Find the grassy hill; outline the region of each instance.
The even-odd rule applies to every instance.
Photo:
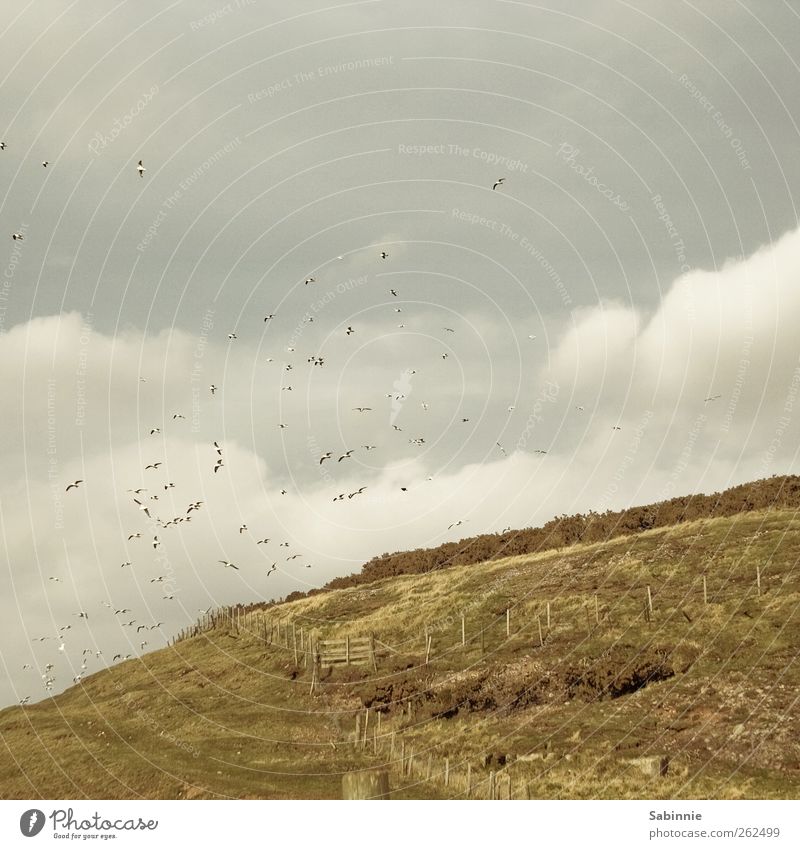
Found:
[[[339,798],[342,772],[387,765],[395,798],[448,798],[507,794],[538,798],[797,798],[800,790],[800,674],[796,657],[800,628],[800,521],[794,509],[778,508],[684,522],[602,541],[372,581],[249,612],[238,627],[226,619],[168,648],[113,666],[44,703],[0,711],[0,794],[4,798],[254,798]],[[325,668],[312,695],[309,634],[325,639],[371,634],[376,638],[378,665]],[[666,775],[647,774],[648,756],[670,758]]]

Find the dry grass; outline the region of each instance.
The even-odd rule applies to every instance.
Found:
[[[237,635],[220,628],[89,677],[83,684],[40,704],[0,712],[4,756],[0,760],[0,795],[5,798],[202,798],[206,797],[337,798],[343,771],[390,763],[396,797],[423,798],[465,795],[466,764],[471,765],[475,795],[487,792],[489,771],[512,776],[512,795],[560,798],[711,798],[796,797],[800,786],[797,647],[800,618],[800,524],[792,512],[769,511],[682,525],[598,544],[396,578],[301,599],[269,610],[267,615],[325,637],[374,633],[386,646],[376,675],[362,667],[325,672],[317,695],[309,695],[310,673],[286,646],[264,645],[258,619]],[[612,699],[604,684],[636,678],[631,669],[664,656],[671,675]],[[382,705],[380,746],[357,747],[349,740],[364,704]],[[666,776],[648,780],[630,761],[646,754],[669,755],[672,764]],[[415,754],[411,777],[399,774],[399,754],[402,745]],[[649,624],[643,611],[649,585],[655,610]],[[425,630],[433,636],[431,663],[425,665]],[[443,759],[449,758],[452,781],[444,787]],[[710,604],[703,604],[702,575],[707,575]],[[755,588],[755,564],[762,572],[762,596]],[[462,611],[469,642],[460,646]],[[511,608],[511,636],[506,638],[506,609]],[[546,603],[551,603],[551,629],[546,627]],[[539,646],[538,615],[546,645]]]

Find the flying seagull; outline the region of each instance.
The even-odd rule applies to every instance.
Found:
[[[79,485],[84,481],[82,480],[77,480],[72,483],[71,483],[67,486],[65,491],[68,491],[73,488],[77,489]]]
[[[496,190],[499,187],[504,184],[505,180],[505,178],[503,177],[499,177],[493,185],[492,190]]]
[[[137,170],[139,174],[139,175],[142,179],[146,170],[146,169],[143,165],[143,161],[140,159],[138,162],[137,166]]]
[[[238,571],[238,567],[234,564],[228,561],[224,560],[219,560],[218,562],[222,564],[225,568],[232,568]]]

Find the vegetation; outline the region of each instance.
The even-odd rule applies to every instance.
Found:
[[[41,703],[0,711],[0,794],[4,798],[339,798],[343,772],[378,766],[391,768],[392,795],[397,798],[464,797],[468,765],[473,795],[486,796],[491,772],[501,792],[510,775],[514,794],[545,798],[797,798],[800,787],[800,676],[796,659],[800,614],[800,519],[782,503],[731,515],[688,519],[700,504],[675,500],[676,522],[627,535],[589,541],[585,524],[581,541],[568,547],[493,559],[477,568],[473,563],[383,578],[271,606],[253,607],[239,629],[225,623],[162,650],[116,665]],[[374,633],[379,649],[377,674],[366,666],[325,668],[311,695],[313,662],[306,664],[309,635],[328,639]],[[762,506],[756,496],[771,489],[787,501],[798,493],[794,477],[779,485],[761,481],[740,505]],[[646,755],[670,758],[666,776],[646,776],[635,762]],[[701,509],[726,512],[739,495],[724,495]],[[282,639],[264,640],[264,627],[282,621]],[[289,622],[304,640],[296,662]],[[414,752],[412,774],[401,773],[400,757]],[[362,745],[366,709],[370,712],[366,746]],[[362,744],[353,743],[357,721]]]

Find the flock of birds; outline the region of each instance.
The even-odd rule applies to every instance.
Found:
[[[149,530],[132,530],[127,535],[127,544],[148,537],[153,550],[157,551],[163,546],[158,534],[192,521],[194,514],[203,509],[204,500],[191,500],[181,514],[165,518],[159,515],[162,503],[158,492],[153,492],[150,485],[127,490],[132,504],[147,521]],[[163,621],[145,622],[131,616],[131,610],[103,600],[102,604],[121,625],[135,635],[129,642],[138,642],[140,652],[148,646],[148,640],[140,638],[156,630],[162,636]],[[342,450],[327,449],[316,459],[320,468],[327,462],[341,464],[353,459],[359,449],[349,448]],[[82,651],[80,667],[72,679],[74,683],[80,682],[92,657],[103,658],[103,650],[86,648]],[[58,628],[57,634],[35,637],[34,642],[55,640],[62,655],[66,650],[66,637],[73,625],[67,624]],[[213,462],[211,468],[215,476],[225,467],[224,449],[217,440],[211,444]],[[170,576],[161,574],[148,579],[149,584],[162,589],[162,600],[174,601],[174,594],[163,589]],[[56,681],[53,662],[44,665],[42,677],[46,693],[52,692]],[[332,502],[352,501],[365,493],[369,486],[363,485],[349,491],[339,492]],[[144,466],[144,474],[161,475],[166,462],[155,459]],[[165,477],[151,486],[165,492],[175,489],[176,483]],[[305,360],[313,368],[325,367],[325,357],[314,354]],[[217,559],[220,569],[239,571],[239,565],[228,559]],[[394,403],[406,401],[408,395],[399,390],[385,395]],[[299,552],[285,552],[284,565],[305,559]],[[67,483],[66,493],[77,491],[86,484],[83,478]],[[253,545],[268,546],[273,541],[268,537],[252,535]],[[373,406],[357,405],[351,411],[363,416],[373,412]],[[408,443],[415,446],[426,445],[426,437],[413,435],[408,438]],[[267,578],[283,568],[277,558],[266,571]],[[120,652],[113,655],[111,662],[129,659],[133,654]],[[213,382],[208,388],[211,397],[216,398],[222,388]],[[135,166],[139,177],[143,179],[146,172],[142,159]],[[469,520],[459,519],[448,524],[448,531],[461,526]],[[89,622],[90,616],[85,610],[73,614],[79,620]],[[238,530],[239,538],[250,533],[246,523],[240,523]],[[358,329],[349,324],[344,331],[347,337],[355,335]],[[378,446],[366,443],[358,447],[365,452],[374,451]],[[500,177],[492,185],[493,192],[504,185],[505,178]],[[317,282],[313,275],[303,279],[303,286],[311,286]],[[153,426],[149,431],[150,437],[162,434],[161,426]],[[294,370],[294,363],[286,362],[282,368],[287,375]],[[389,259],[389,251],[381,250],[378,255],[381,262]],[[226,335],[230,344],[239,338],[233,330]],[[15,231],[11,236],[15,241],[24,240],[24,234]],[[275,319],[277,313],[268,313],[263,320],[266,324]],[[403,428],[392,420],[391,427],[394,432],[403,432]],[[182,412],[172,414],[172,421],[186,419]],[[508,453],[499,441],[496,446],[505,457]],[[121,563],[122,569],[132,569],[132,561]],[[390,288],[389,296],[398,298],[398,289]],[[284,541],[277,547],[285,549],[291,548],[290,542]],[[539,447],[533,452],[544,456],[548,450]],[[429,410],[429,403],[423,400],[420,405],[423,411]],[[281,386],[282,391],[292,391],[292,384]],[[288,423],[280,422],[277,427],[282,430],[289,427]],[[716,400],[720,395],[706,397],[706,403]],[[25,696],[19,703],[27,705],[31,696]],[[443,327],[444,332],[454,334],[455,328]],[[48,581],[58,583],[61,579],[52,575]],[[313,322],[313,316],[307,314],[304,321]],[[461,423],[469,423],[470,417],[461,417]],[[408,492],[408,486],[399,486],[400,492]],[[0,150],[6,150],[6,142],[0,142]],[[440,357],[446,361],[449,353],[443,352]],[[402,313],[402,307],[395,307],[395,313]],[[286,352],[294,353],[294,347],[288,347]],[[197,609],[202,615],[210,609]],[[584,411],[583,406],[577,405],[576,411]],[[44,160],[41,165],[48,168],[49,162]],[[287,494],[286,489],[280,489],[281,496]],[[23,669],[30,670],[31,664],[25,664]],[[619,431],[621,426],[615,425],[612,430]],[[305,563],[305,568],[312,568],[312,563]],[[509,413],[515,409],[513,405],[507,408]],[[537,337],[532,334],[528,337],[534,341]]]

